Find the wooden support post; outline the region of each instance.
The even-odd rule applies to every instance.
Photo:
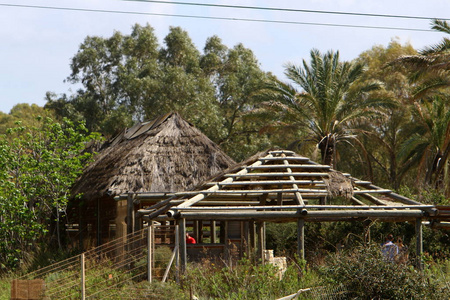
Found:
[[[129,192],[127,199],[127,234],[129,234],[133,233],[135,221],[134,204],[134,194],[130,193]]]
[[[153,247],[153,236],[152,232],[153,226],[149,224],[147,228],[147,264],[148,282],[151,283],[152,281],[152,267],[153,261],[152,263]],[[154,222],[150,221],[151,224]]]
[[[86,299],[85,280],[85,255],[86,254],[82,253],[80,259],[81,257],[81,275],[80,273],[81,281],[81,299],[84,300]]]
[[[258,239],[257,248],[258,258],[260,258],[263,265],[264,263],[264,236],[263,238],[264,232],[264,227],[263,222],[257,222],[256,226],[257,228],[257,233]]]
[[[197,220],[193,221],[193,235],[197,242],[199,242],[199,221],[195,221]]]
[[[176,252],[174,249],[175,257],[175,261],[176,271],[175,269],[176,275],[176,282],[179,283],[180,281],[180,249],[179,244],[180,246],[179,231],[179,227],[178,222],[176,222],[175,229],[175,246]]]
[[[416,236],[416,251],[417,263],[417,267],[421,270],[423,269],[422,258],[423,248],[423,244],[422,225],[422,219],[417,217],[415,226]]]
[[[255,230],[256,232],[255,226],[255,222],[253,221],[249,221],[250,240],[250,246],[252,250],[256,249],[256,235]]]
[[[211,243],[216,243],[216,221],[211,221],[210,220],[211,224],[210,231],[211,229],[210,235],[211,239]]]
[[[180,259],[180,270],[181,274],[184,274],[186,270],[187,262],[187,256],[186,235],[186,220],[184,219],[180,219],[179,222],[179,239]]]
[[[203,243],[203,221],[198,221],[198,230],[197,228],[198,233],[197,238],[198,236],[197,243]]]
[[[226,261],[228,261],[228,260],[230,256],[229,250],[228,235],[228,221],[221,221],[221,223],[223,227],[223,234],[224,252],[225,252],[224,255]]]
[[[304,260],[305,258],[304,238],[304,218],[298,218],[297,225],[297,241],[298,255],[300,259]]]
[[[143,223],[142,217],[138,217],[137,218],[136,213],[137,212],[133,211],[134,219],[134,231],[132,232],[136,232],[142,229],[143,227],[142,221]]]
[[[97,247],[101,245],[101,213],[100,204],[100,200],[98,197],[97,202],[97,231]]]
[[[249,227],[249,223],[250,222],[246,221],[244,223],[244,238],[245,248],[245,252],[248,258],[249,257],[250,257],[251,250],[250,245],[250,236]]]

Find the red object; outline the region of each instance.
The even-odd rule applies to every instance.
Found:
[[[187,237],[186,238],[186,243],[189,244],[196,244],[196,241],[193,237],[189,236]]]

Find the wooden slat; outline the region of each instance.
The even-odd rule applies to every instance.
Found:
[[[298,192],[303,193],[321,193],[319,194],[327,193],[327,190],[321,189],[307,189],[295,188],[292,188],[288,189],[265,189],[257,190],[259,189],[251,190],[222,190],[208,191],[208,190],[197,192],[199,193],[216,195],[217,194],[238,194],[257,193],[261,194],[276,193],[294,193]]]
[[[275,165],[265,165],[253,167],[250,168],[253,169],[268,169],[287,168],[287,167],[294,168],[314,169],[326,169],[326,170],[330,169],[330,166],[326,165],[321,165],[301,164],[293,164],[285,165],[277,164]]]
[[[263,158],[259,158],[259,160],[266,161],[281,161],[285,159],[287,159],[283,157],[265,157]],[[288,157],[287,157],[288,160],[303,161],[308,162],[306,161],[310,161],[309,158],[296,156],[290,156]]]
[[[301,185],[313,185],[318,186],[325,187],[324,182],[323,180],[293,180],[295,181],[289,180],[261,180],[257,181],[253,180],[254,181],[244,180],[238,180],[228,183],[209,182],[208,185],[221,184],[219,185],[226,186],[231,186],[252,185],[268,185],[287,184],[291,184],[293,183]]]
[[[183,203],[178,206],[182,207],[187,207],[192,205],[200,201],[205,198],[208,193],[200,193],[195,196],[187,200]],[[248,170],[249,169],[245,168],[233,175],[238,175],[231,178],[228,178],[222,181],[222,183],[231,182],[236,179],[235,178],[235,177],[240,178],[238,177],[247,174]],[[219,189],[219,185],[215,185],[207,190],[208,191],[216,191]],[[252,165],[255,166],[262,164],[262,161],[257,161]],[[265,157],[269,158],[273,156],[272,155],[270,154]]]
[[[286,177],[290,176],[309,177],[329,177],[329,173],[308,172],[295,172],[291,173],[285,172],[269,172],[265,173],[248,173],[244,175],[230,174],[226,174],[223,176],[228,177]]]
[[[296,198],[297,203],[303,206],[305,205],[305,204],[301,195],[300,191],[296,191],[294,195],[295,195],[295,200]],[[283,164],[285,165],[289,165],[289,163],[287,159],[283,160]],[[291,181],[295,181],[295,180],[294,176],[290,175],[289,178]],[[298,185],[294,183],[292,183],[294,189],[298,189]],[[287,168],[287,170],[286,171],[291,174],[293,173],[291,169],[292,168]]]
[[[388,189],[378,189],[374,190],[356,190],[352,193],[357,194],[363,194],[378,193],[383,194],[392,193],[392,191]]]

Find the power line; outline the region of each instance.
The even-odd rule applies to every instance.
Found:
[[[321,26],[350,28],[371,29],[394,30],[426,32],[435,32],[432,30],[428,29],[399,27],[377,26],[362,25],[342,24],[330,23],[308,22],[289,21],[279,20],[255,19],[243,18],[221,17],[204,16],[181,14],[150,13],[148,12],[120,11],[114,10],[92,9],[63,7],[45,6],[10,4],[0,3],[0,6],[8,7],[29,8],[42,9],[59,10],[70,11],[87,12],[108,13],[121,14],[144,15],[168,17],[188,18],[199,19],[221,20],[232,21],[258,22],[265,23],[287,24],[294,25],[302,25]]]
[[[291,12],[312,13],[321,14],[333,14],[337,15],[358,16],[373,17],[396,18],[411,19],[428,20],[437,19],[449,21],[449,18],[443,18],[429,17],[419,16],[397,15],[383,14],[361,13],[350,12],[332,11],[313,10],[270,7],[246,6],[237,5],[219,4],[200,3],[190,2],[169,1],[153,0],[121,0],[119,1],[132,2],[143,2],[163,4],[183,5],[192,6],[214,7],[223,8],[233,8],[238,9],[259,10],[276,11]]]

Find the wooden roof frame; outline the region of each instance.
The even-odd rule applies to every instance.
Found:
[[[386,221],[413,221],[419,218],[436,215],[436,208],[432,205],[426,205],[377,186],[368,181],[364,181],[333,170],[329,166],[318,164],[289,150],[268,150],[247,160],[244,164],[240,164],[233,167],[193,190],[165,195],[167,199],[138,212],[146,220],[157,219],[176,219],[181,218],[195,220],[207,219],[228,220],[243,220],[250,219],[263,221],[284,222],[294,221],[300,218],[307,222],[342,221],[357,219],[378,219]],[[351,181],[353,187],[352,194],[345,201],[342,197],[338,204],[326,204],[323,200],[329,198],[330,192],[323,180],[328,178],[332,172],[337,173]],[[154,199],[162,195],[139,193],[135,198],[142,200]]]

